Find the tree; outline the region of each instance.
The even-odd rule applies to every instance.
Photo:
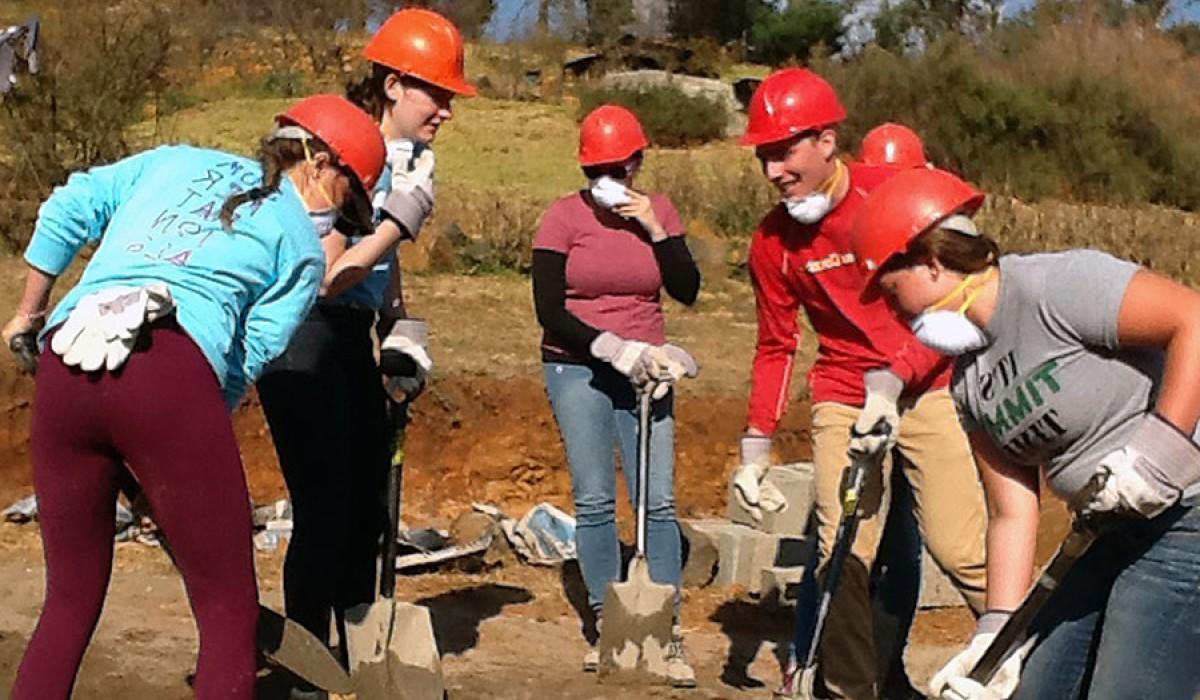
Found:
[[[815,47],[822,45],[832,48],[837,42],[842,31],[842,20],[845,13],[844,6],[825,0],[793,0],[792,5],[782,13],[765,13],[750,29],[750,45],[752,54],[757,61],[773,64],[779,64],[791,59],[807,60]]]
[[[672,36],[683,39],[707,37],[723,42],[743,39],[756,19],[772,10],[767,0],[673,0],[670,10],[669,23]]]
[[[584,0],[586,12],[586,38],[589,44],[597,44],[620,37],[626,27],[634,23],[633,5],[631,0]]]

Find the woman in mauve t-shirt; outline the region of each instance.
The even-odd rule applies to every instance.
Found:
[[[620,448],[629,494],[635,494],[638,390],[654,392],[648,484],[647,558],[653,580],[679,587],[681,562],[680,536],[674,508],[674,433],[672,380],[696,373],[693,360],[679,347],[666,344],[661,289],[682,303],[692,305],[699,291],[700,275],[686,246],[680,217],[667,197],[630,190],[648,142],[635,115],[621,107],[603,106],[588,114],[581,126],[579,161],[591,187],[556,200],[545,213],[533,245],[533,290],[538,319],[544,330],[542,349],[546,387],[566,449],[573,484],[578,554],[590,605],[598,620],[608,582],[619,580],[621,560],[615,518],[616,472],[613,456],[614,443]],[[691,687],[696,681],[684,655],[677,619],[669,652],[668,676],[675,686]],[[593,634],[583,670],[594,671],[599,663]]]

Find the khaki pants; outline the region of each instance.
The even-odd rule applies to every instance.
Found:
[[[977,615],[985,608],[985,539],[986,515],[982,489],[966,436],[960,427],[950,395],[946,389],[925,394],[906,411],[903,404],[897,446],[905,458],[905,475],[912,486],[916,515],[921,535],[934,560],[947,573]],[[849,700],[875,700],[877,691],[869,576],[885,524],[892,459],[888,456],[882,469],[869,474],[861,498],[862,517],[851,554],[845,564],[821,640],[820,654],[822,673],[831,697]],[[848,463],[847,453],[850,431],[861,409],[832,401],[814,404],[812,426],[818,532],[822,561],[828,561],[841,512],[840,492],[843,469]]]

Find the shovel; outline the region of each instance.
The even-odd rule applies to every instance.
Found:
[[[601,676],[617,672],[629,672],[663,678],[667,676],[667,652],[671,640],[676,590],[672,585],[655,583],[650,576],[646,555],[647,487],[649,467],[651,396],[647,390],[639,395],[636,507],[636,552],[630,564],[627,579],[624,583],[610,583],[607,589],[602,615],[603,623],[598,644],[600,658],[598,671]]]
[[[787,669],[782,686],[773,694],[777,697],[799,700],[814,700],[817,675],[817,654],[832,600],[836,592],[842,571],[853,547],[861,517],[859,509],[862,492],[868,473],[881,462],[886,453],[881,452],[875,455],[852,455],[850,464],[844,469],[843,476],[842,510],[819,598],[814,624],[807,651],[803,658],[803,665],[796,663]],[[891,430],[881,418],[870,432],[885,435]]]
[[[383,539],[379,597],[373,604],[356,606],[345,612],[345,637],[352,680],[358,700],[404,699],[409,700],[443,700],[445,693],[440,659],[428,608],[395,601],[395,584],[400,502],[400,477],[404,455],[403,435],[407,420],[407,403],[391,402],[393,453],[387,480],[388,524]]]

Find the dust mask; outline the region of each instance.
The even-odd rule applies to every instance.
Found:
[[[971,275],[966,278],[942,299],[912,321],[911,328],[918,340],[935,351],[948,356],[956,356],[982,349],[988,345],[990,341],[980,327],[966,317],[965,312],[976,300],[991,277],[995,275],[997,269],[993,267],[984,273]],[[978,277],[980,284],[968,294],[963,303],[956,310],[938,309],[947,301],[963,291]]]
[[[833,193],[837,190],[846,174],[846,166],[842,161],[836,160],[834,173],[812,193],[798,198],[782,200],[789,214],[793,219],[802,224],[814,224],[822,220],[833,208]]]
[[[315,184],[326,202],[327,206],[319,209],[313,209],[305,200],[305,206],[310,219],[319,236],[323,238],[333,230],[338,218],[339,210],[335,205],[332,196],[320,180],[315,180]],[[313,163],[307,139],[300,139],[304,149],[306,162]]]
[[[607,175],[590,180],[590,193],[595,202],[605,208],[611,210],[630,201],[625,185],[620,181]]]

